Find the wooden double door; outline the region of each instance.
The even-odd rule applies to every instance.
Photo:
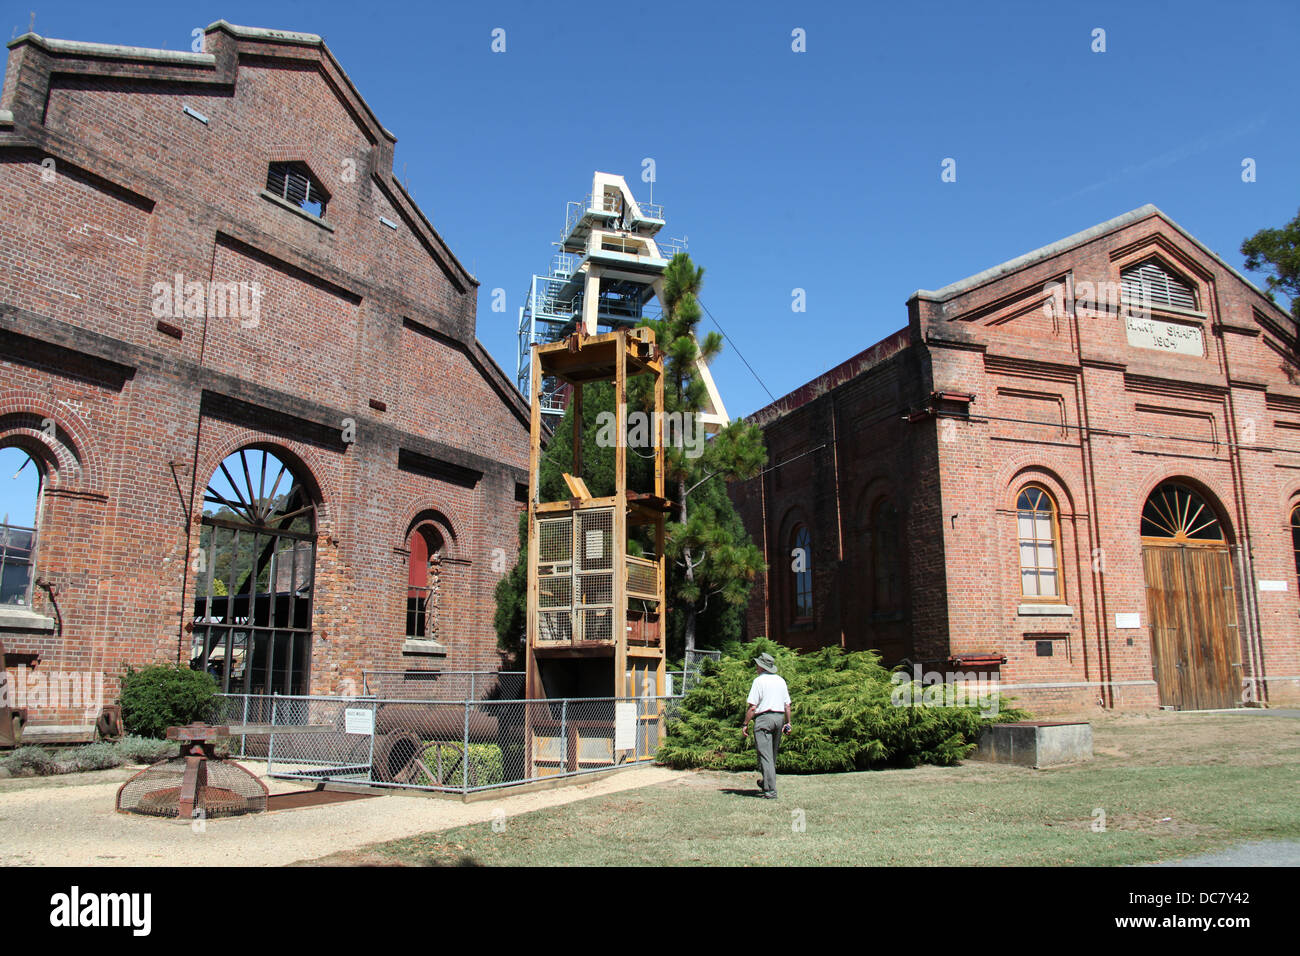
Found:
[[[1161,705],[1181,709],[1210,709],[1240,706],[1242,681],[1241,655],[1236,616],[1236,601],[1230,553],[1226,547],[1150,544],[1142,547],[1154,668]]]

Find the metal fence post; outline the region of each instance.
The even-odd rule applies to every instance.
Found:
[[[242,723],[246,727],[248,723],[249,695],[245,693],[243,704],[243,719]],[[246,757],[246,733],[241,735],[241,739],[240,758]]]
[[[567,709],[568,698],[561,699],[561,730],[559,739],[560,749],[560,774],[564,775],[568,773]]]
[[[378,700],[376,699],[372,704],[372,718],[369,737],[369,754],[367,772],[367,781],[374,784],[374,746],[377,722]]]
[[[476,700],[475,689],[475,682],[476,672],[472,671],[470,673],[470,685],[469,700]]]
[[[271,727],[271,731],[268,737],[267,772],[268,777],[271,773],[273,756],[274,732],[278,707],[278,694],[274,692],[272,696]]]
[[[468,778],[469,774],[469,761],[470,757],[468,748],[469,744],[468,736],[469,710],[470,705],[468,700],[464,702],[463,731],[463,754],[462,761],[463,783],[462,793],[468,792],[469,784]]]

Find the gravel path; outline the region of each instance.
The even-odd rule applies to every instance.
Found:
[[[1246,842],[1224,850],[1177,860],[1161,862],[1151,865],[1167,867],[1221,867],[1300,866],[1300,841],[1292,840]]]
[[[680,773],[653,765],[626,769],[597,780],[471,803],[412,795],[384,795],[373,799],[211,821],[198,833],[185,823],[117,813],[114,809],[114,794],[127,773],[113,771],[109,780],[89,773],[59,785],[31,786],[24,780],[3,781],[0,787],[0,866],[31,865],[121,866],[278,866],[398,838],[491,820],[499,808],[509,817],[597,796],[663,783]],[[265,780],[272,793],[304,789],[286,781]]]

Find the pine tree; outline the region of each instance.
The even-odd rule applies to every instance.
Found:
[[[682,616],[682,637],[687,653],[695,649],[699,618],[714,600],[739,611],[747,600],[754,577],[763,568],[762,555],[744,531],[725,492],[725,482],[755,476],[767,459],[760,428],[742,420],[732,422],[706,443],[698,457],[685,441],[666,448],[666,480],[677,518],[667,526],[667,556],[682,576],[682,583],[673,592],[669,610]],[[685,253],[676,254],[666,270],[663,287],[663,319],[645,323],[655,330],[658,346],[665,354],[665,411],[670,421],[679,416],[697,423],[707,401],[707,390],[698,373],[698,364],[711,362],[722,349],[722,335],[710,331],[701,342],[696,333],[701,314],[698,298],[704,274]],[[713,644],[720,643],[724,635],[714,635]]]
[[[1296,217],[1279,229],[1262,229],[1243,242],[1240,252],[1245,256],[1245,268],[1251,271],[1272,271],[1266,278],[1266,287],[1271,300],[1275,291],[1280,291],[1289,297],[1291,314],[1300,321],[1300,212]]]

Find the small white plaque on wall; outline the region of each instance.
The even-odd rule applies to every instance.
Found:
[[[1259,591],[1268,591],[1285,592],[1287,589],[1287,582],[1284,580],[1259,580]]]
[[[1129,613],[1117,613],[1115,616],[1115,625],[1116,629],[1137,629],[1141,627],[1140,618],[1140,613],[1135,612]]]

